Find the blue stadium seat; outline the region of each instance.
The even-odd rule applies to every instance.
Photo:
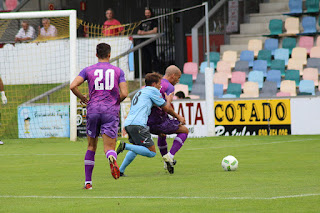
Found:
[[[299,89],[300,93],[312,93],[310,94],[315,95],[315,88],[314,81],[310,80],[301,80],[300,82]]]
[[[257,82],[259,84],[259,88],[262,88],[263,87],[264,75],[262,71],[251,71],[250,73],[249,71],[248,80],[248,81],[255,82]]]
[[[308,35],[312,34],[311,35],[316,33],[317,32],[316,25],[316,17],[311,16],[307,16],[302,18],[302,22],[303,32],[299,34],[304,35]]]
[[[308,58],[307,61],[307,68],[317,68],[318,70],[319,75],[320,73],[320,58]]]
[[[277,49],[278,49],[279,42],[278,39],[270,38],[271,39],[266,39],[264,45],[264,49],[269,50],[270,50],[272,55],[274,55],[274,51]]]
[[[225,94],[221,97],[224,98],[236,98],[238,97],[234,94]]]
[[[289,49],[281,48],[275,50],[274,59],[284,60],[285,61],[285,65],[289,64],[288,63],[289,57]]]
[[[240,61],[248,61],[249,68],[250,67],[254,66],[253,65],[254,57],[254,51],[246,50],[242,51],[241,50],[240,57]]]
[[[290,11],[289,15],[292,14],[292,15],[297,14],[301,14],[303,10],[302,9],[302,0],[289,0],[289,7]]]
[[[207,61],[205,61],[201,63],[200,68],[200,73],[205,73],[205,69],[207,66]],[[213,68],[214,70],[214,66],[215,67],[213,62],[210,62],[210,68]]]
[[[253,63],[253,70],[256,71],[262,71],[264,74],[265,77],[267,73],[267,61],[265,60],[255,60]]]
[[[219,98],[221,98],[223,95],[223,84],[214,84],[214,97]]]
[[[275,83],[277,84],[277,88],[280,88],[281,82],[281,71],[279,70],[269,70],[267,73],[266,81],[276,82]]]

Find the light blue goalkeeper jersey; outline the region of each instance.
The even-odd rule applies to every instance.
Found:
[[[166,102],[163,98],[160,92],[157,88],[150,86],[146,86],[146,87],[138,91],[133,98],[131,104],[130,111],[125,121],[124,126],[135,125],[143,126],[146,127],[147,125],[148,116],[150,115],[152,106],[155,105],[160,107],[165,106]]]

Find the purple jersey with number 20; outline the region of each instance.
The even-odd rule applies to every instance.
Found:
[[[125,76],[123,70],[106,62],[101,62],[85,68],[78,74],[82,77],[88,82],[89,92],[89,101],[87,105],[87,114],[106,113],[119,116],[120,104],[119,83],[125,82]]]

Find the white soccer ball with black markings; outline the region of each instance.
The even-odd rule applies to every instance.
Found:
[[[224,157],[221,164],[223,169],[226,171],[233,171],[237,169],[238,167],[238,161],[234,156],[230,155],[229,155],[225,157]]]

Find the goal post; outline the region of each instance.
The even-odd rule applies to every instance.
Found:
[[[76,77],[77,63],[77,23],[76,10],[56,10],[54,11],[22,12],[18,12],[0,13],[0,20],[19,19],[45,18],[60,17],[69,17],[69,51],[70,52],[69,59],[70,83]],[[77,108],[77,97],[70,93],[70,140],[74,142],[77,138],[77,126],[76,122]]]

